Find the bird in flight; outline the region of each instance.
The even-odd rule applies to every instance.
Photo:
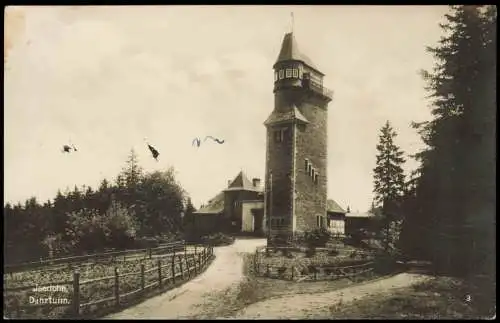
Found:
[[[211,136],[206,136],[204,140],[205,142],[207,139],[211,139],[213,140],[219,144],[223,144],[224,142],[224,140],[222,140],[215,138]]]
[[[71,152],[71,150],[75,151],[79,151],[73,146],[75,145],[71,145],[71,146],[64,144],[66,145],[63,145],[62,153],[63,151],[63,153],[67,153]]]
[[[153,158],[157,161],[159,160],[157,159],[159,155],[159,154],[158,150],[157,150],[146,141],[146,143],[148,147],[152,154]]]
[[[193,147],[194,146],[200,147],[201,143],[201,140],[199,138],[195,138],[192,143]]]
[[[204,140],[204,143],[207,139],[211,139],[213,140],[219,144],[222,144],[226,141],[222,140],[221,140],[211,136],[206,136]],[[201,142],[200,138],[195,138],[192,143],[193,147],[194,146],[200,147],[201,143]]]

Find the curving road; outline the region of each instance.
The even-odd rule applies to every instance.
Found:
[[[428,280],[431,276],[416,274],[403,273],[390,277],[371,281],[357,285],[330,292],[311,294],[303,294],[286,296],[278,298],[269,299],[252,304],[235,315],[232,319],[307,319],[328,318],[330,313],[330,307],[336,304],[344,304],[355,301],[364,297],[372,295],[378,295],[388,293],[396,289],[404,288]]]
[[[199,276],[179,287],[147,300],[137,305],[120,312],[105,317],[105,319],[185,319],[195,317],[202,314],[202,305],[211,294],[223,291],[238,284],[244,278],[243,271],[243,259],[240,253],[250,253],[255,251],[256,247],[263,246],[267,243],[265,239],[236,239],[233,245],[229,246],[214,248],[216,258],[206,271]]]

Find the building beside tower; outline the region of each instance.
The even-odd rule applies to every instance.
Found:
[[[279,234],[288,236],[326,226],[327,206],[327,136],[328,104],[332,99],[332,92],[323,86],[324,75],[307,56],[300,52],[293,33],[288,33],[284,37],[279,55],[274,66],[274,109],[264,124],[267,130],[265,181],[265,215],[267,230],[270,236]]]

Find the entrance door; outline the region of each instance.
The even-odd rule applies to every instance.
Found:
[[[259,211],[253,211],[254,221],[254,232],[257,233],[263,233],[263,213],[260,209]]]

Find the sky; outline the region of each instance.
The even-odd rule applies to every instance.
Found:
[[[277,58],[284,35],[291,30],[291,11],[294,15],[293,31],[300,51],[309,56],[325,75],[324,85],[335,92],[328,113],[328,196],[352,211],[367,211],[373,198],[373,171],[380,128],[388,119],[398,134],[395,141],[407,155],[415,153],[424,146],[410,122],[430,119],[429,103],[419,69],[432,69],[434,60],[424,48],[436,45],[442,34],[439,24],[448,10],[446,6],[171,6],[53,6],[7,7],[5,17],[4,70],[4,201],[14,203],[34,196],[41,202],[54,198],[57,191],[84,185],[96,188],[102,179],[114,180],[124,166],[131,149],[136,150],[140,166],[146,171],[165,170],[173,165],[178,180],[190,195],[196,208],[213,197],[242,169],[249,178],[264,178],[266,133],[263,123],[274,107],[272,66]],[[209,135],[226,140],[222,145],[207,141],[199,147],[192,147],[192,139]],[[152,159],[144,138],[160,151],[159,162]],[[68,154],[61,153],[62,144],[73,143],[79,151]],[[418,165],[409,157],[405,167],[408,172]]]

